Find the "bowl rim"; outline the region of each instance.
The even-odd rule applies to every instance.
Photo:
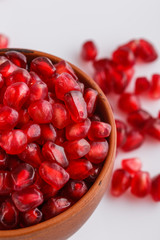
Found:
[[[101,185],[102,180],[106,174],[112,171],[115,153],[116,151],[116,131],[115,122],[112,110],[110,105],[105,95],[98,85],[95,83],[93,79],[75,65],[65,60],[68,64],[69,63],[76,73],[88,81],[91,81],[94,88],[98,91],[100,96],[103,100],[105,103],[107,109],[108,117],[108,121],[111,125],[112,129],[110,136],[110,142],[108,154],[101,171],[97,178],[91,187],[85,195],[72,206],[68,209],[62,213],[50,219],[32,226],[31,226],[24,228],[9,230],[0,230],[0,238],[2,237],[5,238],[13,236],[11,237],[17,237],[22,236],[48,228],[57,223],[64,221],[69,217],[74,215],[78,212],[74,210],[79,208],[79,212],[80,210],[85,204],[87,202],[94,198],[96,188]],[[5,49],[0,49],[0,54],[9,51],[17,51],[29,56],[33,54],[40,56],[48,57],[52,62],[54,57],[54,62],[58,62],[64,60],[64,59],[58,57],[51,54],[40,51],[33,50],[20,48],[3,48]],[[76,208],[76,206],[80,206],[78,207]]]

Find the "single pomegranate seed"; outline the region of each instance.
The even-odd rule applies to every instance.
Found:
[[[20,212],[25,212],[37,207],[43,203],[43,194],[37,189],[33,187],[29,187],[31,188],[26,188],[20,191],[16,192],[15,191],[12,195],[12,199],[15,205]]]
[[[129,81],[127,75],[125,74],[126,73],[119,70],[115,70],[112,77],[113,77],[113,90],[116,94],[120,94],[123,93],[129,83]]]
[[[67,126],[70,122],[70,116],[64,104],[60,103],[56,103],[52,105],[53,112],[53,116],[52,121],[53,124],[56,128],[61,129]]]
[[[4,107],[0,108],[0,131],[4,131],[13,129],[16,126],[18,122],[19,115],[17,111],[7,106],[2,106]]]
[[[132,174],[132,175],[141,170],[142,164],[139,158],[130,158],[128,159],[123,159],[121,163],[122,164],[122,168],[131,174]]]
[[[41,162],[44,160],[42,154],[41,155],[41,150],[38,144],[34,143],[29,143],[22,153],[17,156],[23,161],[31,165],[36,168],[40,166]]]
[[[132,194],[138,197],[145,197],[150,191],[151,183],[150,176],[148,172],[144,172],[140,171],[136,173],[135,173],[134,177],[132,179],[131,186],[131,190]]]
[[[152,75],[151,85],[150,89],[149,94],[152,99],[159,99],[160,97],[160,76],[159,74],[156,74]]]
[[[11,175],[13,182],[13,187],[15,191],[18,191],[29,186],[33,183],[35,175],[35,173],[34,168],[30,165],[26,163],[23,163],[18,166],[17,167],[17,168],[12,171]]]
[[[7,48],[8,47],[8,43],[9,43],[8,37],[3,34],[0,34],[0,48]]]
[[[151,195],[154,201],[160,201],[160,174],[158,175],[152,179],[151,190]]]
[[[53,114],[52,107],[52,106],[48,101],[44,100],[41,100],[37,101],[31,104],[28,109],[29,114],[31,117],[35,122],[43,124],[44,123],[50,123],[52,119]]]
[[[93,115],[94,111],[95,111],[96,105],[98,94],[99,93],[95,90],[90,88],[88,88],[85,90],[84,99],[87,105],[87,112],[89,117]]]
[[[92,173],[93,167],[91,162],[85,159],[78,159],[70,161],[69,165],[67,169],[67,171],[69,174],[71,179],[78,180],[82,180],[86,178]]]
[[[137,110],[140,109],[140,105],[139,100],[134,94],[130,93],[122,93],[120,97],[118,103],[119,108],[123,111],[129,113]]]
[[[123,45],[129,47],[132,52],[134,53],[134,54],[136,58],[137,53],[137,49],[139,45],[139,40],[134,40],[136,39],[132,40],[125,44]]]
[[[147,133],[154,138],[158,139],[159,141],[160,139],[160,119],[158,118],[154,118],[156,119],[152,119],[151,124],[149,126],[147,130]]]
[[[132,130],[128,132],[127,132],[126,136],[126,140],[123,146],[122,147],[123,150],[126,151],[131,151],[135,149],[140,147],[143,144],[144,140],[144,136],[137,130]]]
[[[64,100],[64,98],[65,94],[69,92],[74,90],[79,91],[81,91],[81,89],[78,83],[77,82],[70,74],[66,73],[63,73],[59,76],[58,77],[55,82],[55,92],[58,99],[63,100]]]
[[[39,171],[40,175],[44,181],[51,185],[52,186],[56,189],[58,190],[62,188],[68,181],[69,179],[69,174],[65,171],[66,170],[57,164],[52,162],[48,162],[44,161],[40,166]]]
[[[7,165],[7,156],[5,151],[1,148],[0,149],[0,169],[5,169],[6,165]]]
[[[132,67],[135,63],[135,57],[133,53],[130,49],[130,48],[126,46],[121,46],[123,47],[120,47],[116,50],[114,51],[112,56],[113,58],[113,60],[116,64],[120,65],[125,68]]]
[[[138,94],[136,95],[148,92],[150,88],[150,83],[146,77],[139,77],[136,79],[135,86],[135,94]]]
[[[10,199],[5,200],[1,205],[0,210],[0,222],[5,228],[6,229],[12,229],[16,227],[18,223],[18,216],[19,214],[16,208],[13,203]]]
[[[45,182],[43,182],[41,186],[41,191],[43,194],[44,200],[46,201],[52,197],[56,196],[58,192],[58,190],[54,188],[54,187],[50,185]]]
[[[16,155],[8,155],[7,158],[7,169],[9,169],[11,171],[18,167],[22,162],[21,161]]]
[[[23,82],[28,85],[29,85],[30,81],[31,81],[31,77],[28,71],[24,69],[20,68],[17,69],[9,75],[6,79],[6,85],[9,86],[14,83],[19,82]]]
[[[63,60],[53,66],[57,67],[56,68],[56,73],[60,75],[61,74],[65,72],[65,73],[69,73],[74,79],[78,80],[78,79],[75,73],[74,74],[74,70],[72,68],[66,61]]]
[[[82,139],[80,138],[85,138],[87,135],[91,125],[91,121],[87,118],[84,122],[76,123],[71,124],[66,127],[66,138],[71,141],[73,140]]]
[[[68,160],[67,158],[63,147],[57,145],[50,141],[48,141],[48,142],[44,144],[42,150],[43,156],[44,156],[46,160],[58,163],[60,165],[65,168],[67,167],[69,163],[68,164]]]
[[[41,136],[39,141],[38,142],[42,145],[46,143],[48,141],[50,141],[55,142],[55,141],[57,137],[57,133],[55,129],[52,124],[43,124],[39,127],[41,127]]]
[[[20,110],[28,98],[30,93],[30,91],[28,87],[25,83],[21,82],[18,82],[13,84],[8,87],[7,86],[6,92],[5,92],[3,101],[4,105],[6,105],[13,108],[17,110]]]
[[[117,119],[115,121],[116,125],[117,135],[117,148],[122,147],[124,144],[126,140],[126,127],[125,123]]]
[[[22,129],[24,132],[25,134],[26,132],[28,143],[29,143],[33,142],[40,138],[41,134],[41,129],[40,125],[36,124],[31,122],[32,123],[25,124],[27,125],[23,125]]]
[[[102,141],[96,141],[90,142],[90,150],[88,154],[87,153],[86,158],[92,162],[93,163],[98,164],[106,159],[108,152],[108,142],[104,139],[100,140]]]
[[[21,219],[25,227],[26,225],[26,227],[31,226],[37,224],[42,220],[42,212],[37,208],[35,208],[30,210],[26,212],[25,211],[22,215],[21,213]]]
[[[4,84],[4,80],[2,76],[2,74],[0,74],[0,88],[2,88]]]
[[[0,58],[0,72],[2,75],[2,76],[6,78],[10,76],[9,75],[13,73],[18,67],[12,63],[12,62],[7,59],[8,58],[3,57],[3,58],[4,59]]]
[[[65,134],[65,129],[57,129],[57,137],[55,141],[55,144],[62,146],[64,145],[62,144],[66,141]]]
[[[88,133],[88,137],[90,140],[94,140],[108,137],[110,135],[111,129],[111,125],[107,123],[103,122],[96,121],[92,121],[90,129]]]
[[[90,150],[90,144],[84,139],[77,139],[79,140],[70,141],[66,141],[63,146],[64,146],[65,151],[67,155],[70,160],[73,159],[77,159],[82,157],[86,155]]]
[[[71,180],[66,184],[65,189],[65,191],[64,189],[66,196],[67,196],[72,199],[76,201],[80,199],[88,190],[87,186],[85,182],[81,180],[82,181],[78,180]]]
[[[147,41],[148,40],[140,39],[138,43],[138,45],[136,51],[136,57],[137,57],[143,61],[146,62],[151,62],[157,59],[158,55],[155,49],[152,44]]]
[[[12,182],[11,175],[9,171],[5,171],[1,170],[0,173],[0,196],[3,195],[1,196],[6,195],[10,195],[10,194],[12,190]]]
[[[34,83],[30,88],[30,95],[28,100],[28,104],[30,104],[36,101],[46,99],[48,95],[48,89],[47,85],[43,82],[42,81],[38,81]]]
[[[73,120],[73,121],[77,122],[81,122],[85,120],[87,117],[87,107],[83,97],[82,93],[78,91],[72,91],[64,95],[66,96],[64,97],[66,106]]]
[[[53,217],[54,217],[68,209],[71,205],[71,201],[66,198],[60,197],[56,197],[58,198],[52,198],[50,199],[43,205],[42,210],[43,215],[45,220],[47,220]]]
[[[5,56],[12,62],[17,66],[21,68],[24,68],[24,70],[27,66],[27,59],[25,55],[20,52],[14,51],[9,51],[5,53]]]
[[[17,127],[20,128],[24,125],[28,124],[31,119],[30,117],[27,109],[22,109],[19,111],[19,115]]]
[[[14,155],[17,154],[21,153],[26,147],[27,143],[27,137],[25,133],[21,130],[16,129],[11,131],[5,132],[0,136],[0,145],[6,152],[6,153]]]
[[[89,177],[85,179],[87,182],[92,183],[95,181],[100,172],[102,168],[102,164],[93,164],[93,168],[92,172],[89,176]]]
[[[97,54],[97,48],[94,42],[92,41],[88,41],[84,43],[82,47],[81,55],[83,59],[87,61],[94,60],[96,58]]]
[[[118,197],[124,193],[130,186],[131,182],[131,178],[130,174],[126,171],[122,169],[117,169],[114,173],[112,178],[111,187],[111,194],[116,197]]]

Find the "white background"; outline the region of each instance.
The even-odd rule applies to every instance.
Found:
[[[10,47],[20,47],[44,51],[61,57],[77,65],[90,74],[92,73],[90,65],[82,62],[79,57],[80,45],[87,39],[94,39],[99,48],[100,56],[109,56],[113,49],[120,44],[134,38],[144,37],[152,41],[160,53],[160,4],[159,0],[100,0],[38,0],[0,0],[0,32],[4,33],[10,37]],[[143,199],[137,199],[128,193],[120,198],[116,199],[110,196],[107,191],[98,207],[86,224],[75,234],[69,240],[94,240],[98,239],[105,240],[129,240],[160,240],[160,204],[152,202],[150,197]],[[142,159],[143,165],[143,169],[149,171],[152,177],[160,172],[160,143],[151,139],[147,139],[146,143],[138,150],[132,152],[127,154],[121,153],[117,156],[115,167],[120,166],[120,159],[130,156],[138,156]],[[150,77],[152,73],[160,72],[160,59],[154,63],[136,67],[136,75],[145,75]],[[142,101],[144,109],[148,109],[155,117],[160,107],[160,101]]]

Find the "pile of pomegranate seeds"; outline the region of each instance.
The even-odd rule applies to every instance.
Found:
[[[149,100],[160,99],[160,74],[153,74],[150,80],[144,76],[137,78],[135,82],[135,88],[133,92],[126,91],[127,88],[134,74],[134,67],[137,62],[145,63],[152,62],[158,58],[158,54],[152,44],[146,40],[143,39],[133,40],[118,47],[113,53],[111,58],[106,58],[96,59],[98,53],[96,45],[91,41],[85,42],[82,47],[81,54],[82,58],[86,61],[92,61],[92,65],[94,69],[94,79],[106,95],[108,97],[111,92],[119,95],[117,105],[121,111],[125,113],[127,117],[123,120],[115,119],[117,132],[117,150],[121,149],[126,152],[131,151],[140,147],[144,143],[146,135],[148,135],[160,141],[160,112],[156,118],[142,108],[139,97],[145,95]],[[131,193],[138,197],[144,197],[150,193],[154,201],[160,201],[160,174],[151,180],[149,173],[141,170],[141,161],[137,158],[122,160],[122,168],[115,171],[113,175],[111,186],[111,191],[112,195],[117,197],[121,195],[129,188],[131,188]],[[92,133],[87,136],[92,138]],[[95,129],[99,126],[96,124]]]
[[[111,127],[108,123],[102,122],[96,111],[96,105],[98,98],[98,93],[93,89],[87,88],[81,83],[70,65],[64,61],[54,64],[47,57],[38,57],[33,59],[29,65],[26,58],[21,52],[9,51],[0,56],[0,162],[0,229],[4,230],[27,227],[51,218],[59,214],[67,209],[80,199],[90,188],[97,177],[108,154],[108,144],[107,137],[109,137],[111,131]],[[0,47],[6,47],[4,40],[0,34]]]

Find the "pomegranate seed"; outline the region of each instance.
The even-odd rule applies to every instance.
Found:
[[[19,114],[18,122],[17,127],[20,128],[24,125],[28,124],[31,119],[30,117],[27,109],[20,109]]]
[[[42,154],[41,155],[41,150],[38,144],[34,143],[29,143],[22,153],[17,156],[23,161],[31,165],[36,168],[38,168],[43,160],[44,160]]]
[[[56,196],[58,192],[59,191],[50,185],[44,182],[43,183],[41,186],[41,191],[43,194],[44,200],[46,201],[52,197]]]
[[[151,195],[154,201],[160,201],[160,174],[158,175],[152,179],[151,190]]]
[[[38,142],[40,142],[41,146],[42,145],[44,144],[48,141],[56,142],[55,141],[57,137],[57,133],[55,129],[52,124],[44,124],[40,126],[41,128],[41,137]]]
[[[18,67],[15,65],[10,61],[6,58],[4,58],[2,59],[4,60],[0,59],[0,72],[2,75],[2,76],[6,78],[10,76],[9,75],[13,73]]]
[[[16,192],[15,191],[12,195],[12,199],[15,205],[20,212],[25,212],[37,207],[43,203],[43,194],[37,189],[33,187],[29,187],[31,188],[26,188],[20,191]]]
[[[63,146],[64,146],[65,151],[67,155],[70,160],[73,159],[77,159],[82,157],[86,155],[90,150],[90,144],[84,139],[77,139],[79,140],[70,141],[66,141]]]
[[[70,201],[66,198],[60,197],[56,197],[58,198],[52,198],[50,199],[43,205],[42,210],[43,215],[45,220],[47,220],[53,217],[54,217],[68,209],[71,205],[71,201]]]
[[[7,48],[8,47],[8,43],[9,43],[8,37],[3,34],[0,34],[0,48]]]
[[[13,203],[10,199],[5,200],[1,205],[0,210],[0,222],[3,226],[4,227],[6,228],[4,229],[12,229],[16,227],[18,223],[18,215],[19,215],[17,210]]]
[[[123,93],[129,83],[129,81],[126,74],[125,73],[121,71],[115,70],[112,77],[113,77],[113,89],[116,94],[119,94]]]
[[[1,148],[0,149],[0,169],[5,169],[7,162],[7,156],[5,151]]]
[[[130,93],[122,93],[120,97],[118,103],[119,108],[123,111],[129,113],[140,109],[140,105],[139,100],[134,94]]]
[[[74,74],[74,70],[72,68],[66,61],[63,60],[53,66],[57,67],[56,68],[56,73],[60,75],[60,74],[65,73],[69,73],[74,79],[78,80],[78,79],[75,73]]]
[[[18,167],[22,162],[20,160],[16,155],[8,155],[7,158],[7,169],[9,169],[11,171]]]
[[[121,163],[122,164],[122,168],[128,172],[132,175],[141,170],[142,164],[139,158],[131,158],[127,159],[123,159]]]
[[[147,133],[154,138],[158,139],[159,141],[160,139],[160,119],[158,118],[154,118],[156,119],[152,119],[151,124],[149,126],[147,130]]]
[[[126,140],[126,127],[125,123],[117,119],[115,121],[116,125],[117,135],[117,148],[122,147],[124,144]]]
[[[10,195],[10,194],[12,190],[12,182],[11,175],[9,171],[5,171],[1,170],[0,173],[0,196],[3,195],[1,196],[6,195]]]
[[[31,80],[29,86],[30,87],[36,83],[39,82],[43,82],[44,83],[41,79],[35,72],[31,71],[30,72]]]
[[[13,84],[14,83],[19,82],[23,82],[28,85],[29,85],[31,78],[31,77],[28,71],[24,69],[19,68],[17,69],[10,74],[6,79],[6,85],[9,86]]]
[[[96,121],[92,121],[90,129],[88,133],[88,137],[90,140],[94,140],[108,137],[110,135],[111,129],[111,125],[107,123],[103,122]]]
[[[95,164],[97,165],[93,164],[93,168],[92,172],[89,176],[89,177],[85,179],[87,182],[93,183],[96,179],[100,172],[102,168],[102,164]]]
[[[123,69],[123,71],[127,78],[127,85],[128,85],[133,77],[134,73],[134,69],[132,68],[126,68],[128,69]]]
[[[87,107],[83,97],[82,93],[78,91],[72,91],[68,93],[66,93],[64,98],[66,106],[73,120],[73,121],[77,122],[81,122],[85,120],[87,117]]]
[[[4,84],[4,80],[2,74],[0,74],[0,88],[2,88]]]
[[[106,58],[101,58],[103,59],[96,60],[93,62],[93,66],[95,70],[99,72],[99,71],[108,70],[112,68],[113,67],[115,67],[115,63],[110,59]]]
[[[30,104],[36,101],[46,99],[48,95],[48,89],[47,85],[43,82],[42,81],[38,81],[33,84],[32,85],[30,88],[30,95],[28,100],[28,104]]]
[[[56,103],[52,105],[53,112],[54,114],[53,113],[52,123],[56,128],[61,129],[67,126],[70,122],[70,116],[64,104],[60,103]]]
[[[80,199],[88,190],[87,186],[85,182],[81,180],[82,181],[78,180],[70,180],[65,187],[65,190],[64,190],[67,196],[72,199],[76,201]]]
[[[28,110],[29,114],[31,117],[35,122],[43,124],[44,123],[50,123],[52,119],[53,114],[52,107],[52,106],[48,101],[44,100],[41,100],[34,102],[29,106]]]
[[[148,40],[140,39],[138,43],[138,45],[136,51],[136,56],[140,59],[145,62],[151,62],[157,59],[158,55],[155,49],[152,44],[147,41]]]
[[[19,115],[17,111],[7,106],[2,106],[4,107],[0,108],[0,131],[4,131],[13,129],[16,126],[18,122]]]
[[[138,197],[145,197],[150,191],[151,183],[150,176],[148,172],[144,172],[140,171],[136,173],[135,173],[134,177],[132,179],[131,186],[131,190],[132,194]]]
[[[135,57],[133,53],[130,49],[130,48],[126,46],[121,46],[123,47],[120,47],[116,50],[114,51],[112,56],[113,58],[113,60],[116,64],[120,65],[125,68],[132,67],[135,63]]]
[[[123,150],[126,151],[131,151],[135,149],[140,147],[143,144],[144,140],[144,136],[137,130],[129,130],[131,131],[127,132],[126,136],[126,140],[123,146],[122,147]]]
[[[26,225],[26,227],[31,226],[37,224],[42,220],[42,212],[37,208],[33,208],[35,209],[32,209],[22,214],[21,217],[22,221],[25,227]]]
[[[22,128],[24,132],[25,134],[26,132],[28,143],[29,143],[33,142],[40,138],[41,134],[41,129],[40,125],[36,124],[31,122],[32,123],[29,123],[25,125],[24,124]]]
[[[156,74],[152,75],[151,85],[149,93],[151,98],[155,99],[159,99],[160,97],[160,76],[159,74]]]
[[[100,140],[102,141],[96,141],[90,142],[90,150],[88,154],[86,156],[87,159],[93,163],[98,164],[105,160],[107,156],[108,152],[108,142],[104,139]]]
[[[111,187],[111,194],[116,197],[119,197],[121,195],[130,187],[131,183],[131,178],[130,174],[126,171],[122,169],[117,169],[114,173],[112,178]]]
[[[87,105],[87,112],[89,117],[91,117],[93,114],[95,110],[96,106],[97,99],[98,95],[98,92],[96,90],[89,88],[88,88],[85,90],[84,99]]]
[[[23,163],[18,166],[12,171],[11,176],[12,177],[14,190],[17,191],[21,190],[29,186],[33,183],[35,174],[34,168],[30,165],[26,163]]]
[[[5,56],[12,62],[17,66],[21,68],[22,68],[26,69],[27,65],[27,59],[25,55],[20,52],[14,51],[9,51],[5,53]]]
[[[84,43],[82,47],[82,50],[81,55],[83,59],[87,61],[94,60],[96,58],[97,54],[97,48],[93,41],[88,41]]]
[[[150,88],[150,83],[146,77],[139,77],[136,79],[135,86],[135,94],[138,94],[136,95],[148,92]]]
[[[70,161],[69,165],[67,169],[67,171],[69,174],[71,179],[78,180],[82,180],[88,177],[91,173],[93,169],[93,167],[90,161],[89,161],[85,159],[78,159]]]
[[[107,75],[106,71],[102,70],[97,72],[96,72],[94,76],[94,79],[95,81],[103,91],[106,95],[107,93],[108,95],[109,91],[110,93],[113,87],[112,81],[111,81],[107,79]]]
[[[44,161],[40,166],[39,171],[40,175],[45,182],[46,182],[52,186],[56,189],[58,190],[62,188],[68,181],[69,179],[69,174],[65,171],[66,170],[57,164],[52,162],[50,162]]]
[[[0,145],[6,152],[6,153],[14,155],[17,154],[21,153],[26,147],[27,143],[27,138],[26,134],[22,131],[17,129],[11,131],[5,132],[0,136]]]
[[[84,122],[69,124],[71,125],[66,126],[66,138],[71,141],[73,140],[82,139],[80,138],[85,138],[87,135],[91,125],[91,121],[87,118]]]
[[[46,160],[58,163],[60,165],[65,168],[67,167],[69,163],[68,164],[68,160],[67,158],[63,147],[57,145],[50,141],[48,141],[48,142],[44,144],[42,150],[43,156],[44,156]]]

